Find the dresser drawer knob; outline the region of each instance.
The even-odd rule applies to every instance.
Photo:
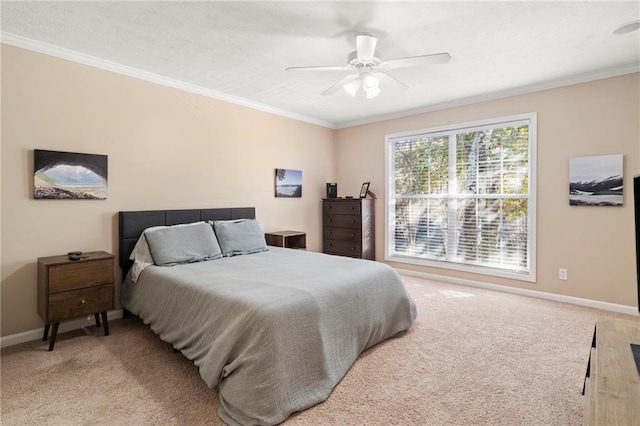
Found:
[[[86,302],[83,298],[80,303],[81,304],[85,304],[85,302]]]

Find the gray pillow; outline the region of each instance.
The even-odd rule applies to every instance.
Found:
[[[242,219],[241,220],[221,221],[214,221],[213,226],[219,243],[224,256],[229,256],[249,254],[268,250],[262,226],[256,219]]]
[[[222,257],[221,250],[211,226],[204,222],[196,222],[196,223],[184,225],[165,227],[145,232],[145,236],[152,256],[155,264],[161,266],[171,266],[184,263],[195,262],[214,259]]]

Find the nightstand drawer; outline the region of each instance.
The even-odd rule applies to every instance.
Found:
[[[63,320],[96,313],[97,312],[104,312],[113,308],[113,284],[77,290],[49,295],[49,322],[58,322]]]
[[[54,265],[49,268],[49,293],[56,293],[85,288],[105,284],[111,284],[113,281],[113,258],[93,261],[80,261],[74,264],[69,263],[58,265]]]

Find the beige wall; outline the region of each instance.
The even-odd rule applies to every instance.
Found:
[[[636,290],[632,176],[640,172],[640,73],[628,75],[501,99],[344,129],[338,131],[338,183],[349,193],[357,193],[362,182],[371,180],[371,189],[380,196],[376,204],[376,232],[377,260],[384,258],[384,139],[386,134],[533,112],[538,113],[537,166],[537,283],[496,278],[435,268],[419,267],[395,263],[396,267],[458,278],[523,288],[637,307]],[[568,167],[570,156],[624,154],[624,207],[580,207],[568,205]],[[568,269],[568,281],[558,281],[558,270],[562,267]]]
[[[5,336],[42,327],[36,308],[36,258],[76,250],[107,250],[117,254],[117,212],[121,210],[242,206],[254,206],[266,230],[295,229],[306,231],[310,250],[321,251],[321,200],[327,181],[338,181],[340,195],[358,194],[362,182],[371,180],[371,190],[378,193],[376,227],[377,260],[383,260],[384,192],[384,134],[531,112],[538,112],[537,283],[532,283],[398,264],[392,266],[461,278],[634,306],[636,302],[631,177],[640,171],[640,74],[635,74],[359,126],[335,131],[8,46],[2,46],[2,93],[1,210],[1,336]],[[109,155],[109,198],[105,201],[32,200],[34,148]],[[624,154],[625,182],[625,203],[622,208],[569,207],[567,197],[569,157],[618,153]],[[303,199],[276,199],[273,195],[273,172],[275,168],[303,169]],[[556,271],[561,267],[569,268],[569,281],[558,281]]]
[[[2,229],[1,334],[5,336],[39,328],[43,324],[37,315],[36,258],[73,251],[106,250],[117,254],[117,212],[121,210],[254,206],[266,230],[296,229],[307,232],[309,249],[321,251],[321,199],[325,192],[325,182],[335,180],[335,131],[298,121],[184,92],[128,77],[5,45],[2,49],[2,137],[1,170]],[[108,199],[104,201],[74,200],[33,200],[33,149],[44,149],[108,155]],[[274,168],[288,168],[303,170],[303,195],[301,199],[274,198]]]

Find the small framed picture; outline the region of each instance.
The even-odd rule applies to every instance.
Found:
[[[366,182],[364,183],[363,184],[360,193],[360,198],[365,198],[367,195],[370,182]]]
[[[302,170],[279,169],[275,169],[275,197],[301,198],[302,189]]]

